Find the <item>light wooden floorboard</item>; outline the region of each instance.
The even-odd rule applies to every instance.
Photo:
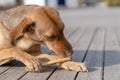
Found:
[[[0,80],[15,80],[19,79],[22,75],[26,73],[26,72],[23,66],[22,67],[20,62],[17,66],[12,67],[0,75]]]
[[[85,61],[88,66],[89,70],[89,72],[87,73],[79,73],[77,79],[75,80],[81,80],[79,79],[84,80],[102,80],[102,75],[103,67],[102,69],[103,65],[103,61],[104,47],[104,42],[105,34],[105,30],[101,29],[99,29],[95,34],[93,41],[92,41],[90,46],[89,47],[86,57],[84,63]]]
[[[107,29],[106,41],[105,46],[105,63],[104,68],[105,66],[104,71],[104,80],[119,80],[120,78],[120,48],[117,37],[115,33],[114,29]]]

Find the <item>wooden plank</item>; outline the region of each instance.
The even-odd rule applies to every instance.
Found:
[[[83,35],[81,37],[77,42],[75,46],[74,47],[74,53],[76,54],[73,54],[73,61],[79,62],[83,60],[83,56],[84,57],[86,52],[88,49],[93,37],[96,30],[95,28],[86,28],[86,30],[85,30]]]
[[[23,65],[22,67],[20,62],[18,65],[19,66],[16,66],[12,67],[0,75],[0,80],[16,80],[20,77],[21,77],[22,74],[23,76],[23,73],[26,73]]]
[[[47,80],[74,80],[74,78],[76,74],[76,72],[72,71],[62,70],[64,69],[60,70],[62,69],[57,69],[52,76],[49,76],[51,77]]]
[[[76,32],[77,28],[71,27],[65,27],[64,31],[63,31],[65,36],[68,38],[69,36],[70,38],[70,35],[74,33],[75,30]]]
[[[85,61],[87,63],[89,70],[89,72],[87,73],[79,73],[76,79],[77,80],[102,80],[102,71],[103,67],[102,69],[103,65],[103,59],[104,49],[104,45],[105,31],[104,29],[98,29],[92,42],[90,46],[86,56]]]
[[[19,80],[46,80],[48,78],[55,68],[56,67],[49,67],[47,68],[46,68],[44,72],[40,73],[28,73]]]
[[[120,48],[118,40],[116,35],[114,29],[107,29],[106,41],[105,48],[105,63],[104,67],[105,65],[104,72],[104,80],[112,80],[110,79],[115,80],[119,80],[120,78],[120,74],[119,76],[120,72]]]
[[[0,69],[0,74],[2,74],[2,73],[10,68],[10,66],[1,66]]]
[[[79,27],[75,29],[72,35],[71,34],[69,38],[68,39],[68,40],[74,49],[74,47],[80,37],[84,34],[85,30],[84,28],[82,29],[80,29]]]
[[[55,73],[50,76],[50,78],[48,80],[74,80],[77,73],[77,72],[74,72],[75,71],[57,70],[54,72]],[[84,31],[85,33],[84,33],[84,36],[82,38],[77,38],[77,45],[78,43],[81,43],[81,45],[80,46],[86,45],[86,46],[84,46],[84,49],[86,49],[86,51],[90,42],[94,32],[94,29],[91,30],[86,30],[86,31]],[[84,56],[80,57],[81,56],[81,54],[85,54],[85,53],[81,53],[81,51],[80,51],[81,49],[80,48],[77,48],[79,50],[75,51],[75,53],[73,55],[74,61],[76,58],[75,54],[79,54],[77,55],[77,58],[82,58],[82,59],[78,59],[78,60],[81,60],[81,62]],[[76,34],[74,37],[79,37],[79,34]],[[76,45],[74,46],[74,50],[76,48]],[[83,40],[85,40],[86,44],[84,44],[84,41]],[[73,40],[74,38],[72,38]],[[86,33],[86,32],[88,32]],[[82,42],[82,43],[81,42]],[[79,56],[79,57],[78,57]],[[80,62],[80,61],[79,61]]]
[[[12,62],[11,63],[0,66],[0,74],[1,74],[9,69],[13,66],[17,64],[18,63],[14,61]]]
[[[19,63],[19,64],[13,67],[12,67],[0,75],[0,80],[19,80],[17,79],[25,80],[34,80],[32,79],[36,80],[40,80],[38,79],[42,80],[46,80],[55,68],[53,67],[46,68],[46,70],[42,73],[29,73],[27,74],[26,70],[25,72],[25,66],[21,63]],[[24,76],[23,79],[22,76]],[[23,75],[27,75],[25,76]],[[22,78],[22,79],[21,79],[21,78]]]

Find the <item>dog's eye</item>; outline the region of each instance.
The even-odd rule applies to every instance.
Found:
[[[34,31],[35,27],[35,23],[31,23],[33,24],[27,25],[27,27],[25,31],[28,32]]]
[[[54,35],[49,36],[50,39],[56,39],[56,36]]]
[[[34,29],[35,27],[35,23],[33,23],[29,25],[29,28]]]
[[[31,27],[35,27],[35,24],[34,21],[31,25]]]

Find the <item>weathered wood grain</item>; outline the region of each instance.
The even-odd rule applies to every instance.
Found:
[[[24,74],[26,73],[24,67],[25,66],[20,66],[23,64],[19,63],[18,66],[14,66],[9,69],[0,75],[0,80],[16,80],[20,78],[18,77],[20,77]]]
[[[12,62],[7,64],[3,64],[5,65],[0,66],[0,74],[4,73],[6,71],[18,63],[19,62],[14,61]]]
[[[120,46],[116,35],[114,29],[107,29],[106,41],[105,46],[105,63],[104,68],[105,66],[104,73],[104,80],[112,80],[110,79],[115,80],[119,80],[120,78]]]
[[[102,80],[102,71],[103,67],[102,69],[103,65],[103,61],[104,47],[104,42],[105,34],[105,30],[101,29],[99,29],[95,34],[95,36],[92,42],[91,41],[91,45],[90,45],[86,56],[85,61],[87,63],[89,71],[88,73],[79,73],[76,79],[77,80]]]
[[[48,67],[43,71],[45,72],[39,73],[28,73],[19,80],[45,80],[51,75],[49,74],[53,74],[52,73],[55,68],[56,67]]]

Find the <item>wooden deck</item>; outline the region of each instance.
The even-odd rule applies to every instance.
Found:
[[[69,27],[65,29],[65,34],[68,40],[69,40],[73,47],[74,51],[73,57],[73,61],[80,62],[86,62],[89,68],[89,72],[82,73],[80,72],[68,71],[55,67],[51,67],[45,70],[44,72],[40,73],[29,73],[25,72],[25,66],[19,62],[15,62],[8,65],[2,66],[0,68],[0,80],[119,80],[120,78],[120,29],[118,28],[91,28]],[[45,47],[44,50],[45,52]]]

